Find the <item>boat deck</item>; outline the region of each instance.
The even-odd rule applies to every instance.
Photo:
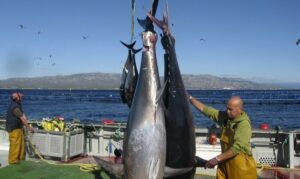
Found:
[[[53,160],[44,161],[37,159],[28,158],[24,161],[19,164],[13,165],[7,165],[7,161],[8,149],[5,145],[1,145],[0,156],[1,167],[0,170],[0,178],[18,178],[20,175],[23,178],[37,178],[43,176],[44,179],[57,178],[71,179],[76,178],[99,178],[103,179],[110,178],[121,178],[120,172],[121,160],[120,158],[110,157],[88,156],[84,157],[76,157],[66,162],[57,161]],[[270,168],[258,169],[259,178],[264,179],[287,179],[291,178],[296,179],[300,179],[300,170],[296,169],[278,168],[274,167]],[[211,179],[215,178],[215,169],[211,169],[197,168],[195,176],[195,179]],[[81,168],[85,165],[94,165],[98,166],[98,169],[91,172],[83,172]]]
[[[115,141],[113,137],[119,126],[85,126],[85,135],[81,132],[77,132],[67,137],[64,135],[48,132],[35,132],[36,137],[41,137],[34,141],[36,145],[42,143],[39,148],[44,157],[50,160],[49,164],[36,158],[30,158],[27,156],[26,160],[17,165],[7,165],[9,145],[7,132],[0,129],[0,178],[27,178],[38,178],[32,177],[30,173],[37,173],[44,178],[60,178],[60,174],[64,176],[63,178],[79,178],[63,173],[71,171],[81,176],[81,173],[87,173],[80,170],[80,165],[85,164],[96,165],[100,168],[94,172],[88,172],[91,176],[85,175],[85,178],[105,178],[104,176],[111,178],[120,178],[123,174],[123,167],[121,159],[115,157],[112,151],[116,148],[122,146],[122,140]],[[254,130],[253,136],[251,140],[253,154],[259,165],[264,165],[263,168],[258,168],[257,170],[260,178],[300,179],[300,131],[283,132]],[[210,129],[204,129],[200,128],[195,130],[196,138],[196,155],[207,160],[219,154],[221,150],[219,143],[216,145],[211,145],[207,143],[207,135]],[[196,172],[195,179],[210,179],[215,178],[216,173],[216,169],[206,169],[197,167]],[[79,145],[80,151],[71,155],[65,153],[64,151],[76,151]],[[57,165],[63,165],[65,172],[61,170]],[[28,170],[29,175],[24,175],[23,172]],[[46,170],[52,171],[50,175]],[[71,145],[71,139],[74,144],[78,145]],[[281,166],[281,168],[277,167],[269,167],[272,166]],[[32,142],[34,138],[29,137]],[[102,157],[110,155],[112,157]],[[61,141],[60,145],[56,144]],[[63,160],[68,162],[60,162]],[[52,149],[48,151],[45,149]],[[57,156],[61,156],[59,159]]]
[[[267,168],[263,170],[259,173],[260,178],[267,179],[300,179],[300,171],[299,169],[295,169],[279,168],[273,167],[275,168]]]
[[[72,179],[76,178],[93,179],[101,178],[106,179],[113,178],[106,172],[102,170],[101,169],[96,171],[90,172],[84,172],[80,170],[78,166],[70,165],[63,166],[59,165],[51,165],[41,161],[22,161],[20,164],[10,165],[0,169],[0,178],[6,178],[15,179],[19,178],[30,179],[38,179],[36,178],[51,179],[55,178],[58,179]]]

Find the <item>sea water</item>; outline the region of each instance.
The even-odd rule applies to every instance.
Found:
[[[127,105],[122,103],[120,97],[118,90],[17,90],[24,94],[23,109],[27,116],[31,120],[40,120],[44,117],[49,117],[60,116],[64,117],[66,121],[71,121],[78,118],[82,123],[89,123],[100,124],[102,120],[111,119],[118,121],[126,122],[129,114],[129,109]],[[191,90],[189,93],[207,105],[214,107],[221,110],[226,110],[226,100],[232,96],[239,95],[244,101],[244,109],[250,117],[253,127],[258,128],[263,123],[267,123],[272,128],[279,126],[284,129],[300,129],[300,90]],[[5,116],[7,108],[10,103],[9,95],[15,90],[1,90],[0,92],[0,116]],[[192,108],[195,125],[199,127],[210,127],[213,123],[207,118],[193,107]]]

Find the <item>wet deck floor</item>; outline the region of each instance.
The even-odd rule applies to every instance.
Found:
[[[259,178],[270,179],[276,178],[285,179],[293,178],[294,179],[300,179],[300,169],[295,169],[277,168],[273,167],[275,168],[266,168],[262,170],[259,170]],[[110,157],[88,156],[84,157],[76,157],[66,162],[55,161],[57,162],[55,163],[62,164],[98,164],[100,160],[113,165],[118,165],[120,166],[122,161],[120,158]],[[0,147],[0,161],[1,165],[0,170],[5,169],[10,167],[11,168],[13,166],[7,166],[8,154],[8,143],[2,143]],[[195,179],[211,179],[215,178],[215,169],[209,169],[197,168],[196,172]],[[38,159],[27,158],[28,161],[22,162],[18,166],[18,168],[27,167],[30,165],[36,165],[35,163],[39,162],[44,163]],[[118,171],[116,171],[112,172],[106,169],[100,162],[101,165],[105,171],[109,174],[105,174],[105,176],[110,176],[110,178],[121,178],[116,176],[115,177],[114,172],[118,173]],[[47,164],[50,166],[47,166],[51,168],[51,164]],[[18,175],[17,171],[14,175]],[[20,177],[23,174],[19,173]],[[82,172],[79,170],[78,168],[78,172]],[[113,175],[112,175],[108,173],[112,173]],[[41,173],[43,172],[42,170]]]

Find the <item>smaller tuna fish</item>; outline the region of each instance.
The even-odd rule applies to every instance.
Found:
[[[142,50],[142,48],[136,50],[136,49],[133,48],[131,49],[132,57],[130,61],[129,66],[128,73],[126,77],[124,89],[124,96],[126,100],[129,107],[130,107],[132,102],[136,86],[138,78],[138,71],[136,65],[135,58],[135,54]],[[121,43],[127,47],[128,47],[125,43]]]
[[[128,56],[124,66],[121,80],[120,91],[120,95],[123,103],[127,103],[130,108],[133,97],[137,81],[138,77],[138,73],[135,60],[135,54],[142,50],[140,49],[137,50],[132,47],[135,45],[135,40],[133,43],[129,44],[127,44],[121,41],[122,44],[128,48]]]

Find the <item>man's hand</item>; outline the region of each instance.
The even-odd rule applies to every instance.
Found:
[[[32,133],[34,133],[35,132],[32,126],[30,126],[26,128],[28,129],[27,130]]]
[[[203,112],[205,105],[204,103],[203,105],[203,103],[199,101],[195,98],[190,95],[189,94],[188,98],[191,104],[196,107],[196,108],[202,112]]]
[[[214,168],[219,162],[216,157],[215,157],[211,159],[205,164],[205,168]]]

